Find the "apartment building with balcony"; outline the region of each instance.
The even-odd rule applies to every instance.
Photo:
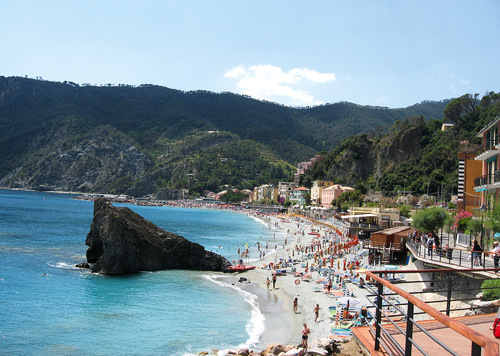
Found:
[[[311,204],[314,205],[321,205],[322,201],[321,203],[322,193],[323,189],[330,187],[334,185],[334,181],[312,181],[313,184],[311,188]]]
[[[258,202],[262,200],[273,200],[277,201],[278,195],[278,188],[273,186],[273,185],[266,184],[254,188],[254,192],[252,201],[254,202]]]
[[[482,129],[476,136],[482,138],[482,141],[479,153],[476,155],[475,160],[480,162],[482,165],[481,175],[476,177],[474,180],[474,191],[479,195],[477,200],[476,209],[489,206],[497,197],[500,190],[500,166],[499,162],[500,158],[500,133],[499,129],[500,121],[500,117],[497,117]],[[489,196],[493,196],[493,200],[489,202],[487,200]]]
[[[354,191],[354,188],[337,184],[333,185],[333,186],[326,188],[322,190],[322,194],[321,203],[323,207],[330,208],[332,207],[332,201],[336,199],[343,193],[349,191]]]
[[[302,206],[307,204],[307,199],[306,195],[309,193],[309,189],[305,187],[296,187],[291,194],[289,199],[294,205],[298,205]]]
[[[290,197],[294,189],[298,187],[298,183],[294,182],[279,182],[278,187],[278,194],[281,201],[290,200]]]

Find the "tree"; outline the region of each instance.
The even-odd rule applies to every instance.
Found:
[[[443,115],[446,120],[452,123],[459,128],[468,117],[470,115],[475,112],[475,110],[479,102],[478,98],[479,94],[465,94],[458,98],[454,99],[449,103],[444,111]]]
[[[500,204],[494,204],[494,207],[486,213],[485,226],[489,228],[489,229],[493,231],[493,233],[500,232]]]
[[[468,224],[467,226],[470,233],[472,235],[476,238],[481,233],[482,229],[482,224],[481,220],[471,218],[468,222]]]
[[[234,192],[230,190],[229,189],[226,193],[220,196],[220,200],[221,200],[227,203],[233,203],[240,202],[248,198],[248,195],[242,192]]]
[[[434,207],[436,208],[430,208],[424,209],[416,213],[413,219],[413,226],[419,230],[426,233],[432,233],[436,242],[436,246],[440,246],[439,236],[437,235],[436,231],[443,227],[446,216],[446,212],[443,219],[443,212],[445,211],[440,208]]]

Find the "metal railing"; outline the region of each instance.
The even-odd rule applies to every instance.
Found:
[[[499,138],[498,136],[493,139],[486,140],[486,141],[481,144],[481,151],[484,152],[493,149],[495,149],[495,145],[496,147],[500,142],[499,143],[500,136]]]
[[[497,356],[499,352],[499,343],[458,321],[449,316],[451,299],[451,293],[457,290],[452,287],[453,283],[454,269],[436,269],[429,270],[398,271],[398,273],[434,273],[448,276],[442,279],[442,284],[447,284],[447,315],[429,305],[434,302],[440,302],[444,300],[425,302],[419,299],[414,295],[425,291],[410,293],[396,286],[380,276],[380,274],[387,274],[388,271],[366,271],[367,280],[372,279],[376,284],[374,289],[367,285],[375,299],[372,303],[375,310],[375,322],[373,326],[369,326],[374,336],[375,351],[383,351],[389,355],[400,355],[411,356],[414,348],[424,355],[434,355],[437,348],[442,348],[450,355],[459,356],[450,346],[453,342],[445,343],[437,338],[429,327],[426,329],[423,324],[415,319],[416,314],[426,314],[432,319],[453,330],[471,342],[471,356],[480,356],[483,350],[485,356]],[[419,331],[426,335],[433,346],[416,343],[413,331]],[[404,335],[404,343],[398,342],[393,335]],[[394,302],[394,295],[405,299],[404,303]],[[405,323],[396,322],[394,316],[404,317]],[[394,311],[391,316],[386,308],[390,307]],[[422,283],[422,281],[415,281],[415,283]],[[392,328],[392,333],[387,329]],[[383,289],[389,289],[389,293]]]
[[[473,251],[464,248],[435,246],[430,247],[424,243],[414,241],[410,239],[407,242],[407,246],[411,253],[416,256],[444,263],[466,267],[473,269],[476,267],[476,269],[495,268],[495,259],[489,251]],[[475,253],[479,257],[473,257]]]

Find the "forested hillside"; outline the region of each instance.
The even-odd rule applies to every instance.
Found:
[[[464,95],[450,102],[444,112],[444,119],[455,126],[443,133],[441,120],[433,120],[425,121],[423,117],[417,116],[396,122],[387,134],[381,137],[372,137],[363,133],[344,139],[338,147],[328,153],[324,160],[313,166],[302,180],[303,184],[310,185],[313,180],[325,179],[357,187],[362,194],[369,190],[382,190],[385,195],[392,196],[396,190],[411,192],[416,195],[441,193],[446,195],[457,194],[458,180],[458,159],[457,155],[460,142],[465,140],[479,144],[481,139],[474,137],[485,125],[500,115],[500,94],[492,92],[480,99],[477,95]]]
[[[0,164],[0,185],[6,187],[77,190],[105,192],[133,192],[138,195],[154,192],[165,186],[185,187],[187,173],[195,175],[195,192],[228,184],[243,187],[289,179],[295,163],[309,158],[321,151],[333,150],[344,138],[364,132],[370,137],[381,137],[394,123],[416,115],[423,115],[426,121],[440,119],[448,101],[425,102],[403,109],[394,109],[362,106],[350,103],[338,103],[309,108],[292,108],[231,93],[187,92],[151,85],[143,85],[139,87],[78,85],[70,82],[60,83],[13,77],[0,77],[0,149],[2,153]]]

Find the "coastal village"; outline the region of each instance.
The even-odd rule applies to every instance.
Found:
[[[451,211],[442,205],[436,207],[446,214],[467,213],[475,219],[481,218],[481,233],[473,239],[471,235],[453,231],[445,231],[443,222],[436,231],[421,231],[413,225],[413,219],[420,211],[415,209],[410,217],[403,217],[397,207],[372,206],[352,207],[345,213],[333,209],[331,202],[342,193],[354,189],[328,181],[315,181],[310,191],[298,185],[298,178],[319,156],[299,165],[294,182],[280,182],[279,186],[263,185],[248,193],[251,200],[238,206],[215,202],[216,196],[198,200],[154,200],[130,201],[128,197],[109,197],[116,201],[201,208],[229,209],[257,217],[283,231],[284,243],[278,247],[251,246],[241,252],[241,260],[232,262],[244,272],[233,282],[245,289],[256,285],[283,300],[285,312],[292,315],[289,340],[277,341],[269,332],[261,342],[269,346],[258,352],[251,350],[227,350],[217,354],[256,355],[350,355],[363,353],[367,355],[411,355],[412,351],[432,355],[442,354],[463,355],[499,355],[499,344],[496,338],[496,315],[500,300],[486,301],[484,297],[489,292],[484,282],[498,279],[500,252],[496,241],[498,234],[485,223],[484,211],[493,210],[498,191],[496,162],[500,150],[498,117],[478,134],[484,141],[479,147],[462,141],[459,151],[460,167],[456,208]],[[293,202],[288,208],[256,204],[264,199]],[[310,196],[309,206],[305,200],[305,192]],[[301,336],[301,342],[292,342]],[[250,262],[243,262],[250,255]]]

